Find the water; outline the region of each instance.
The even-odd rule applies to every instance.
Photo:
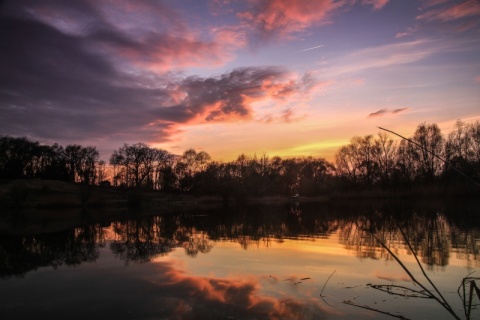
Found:
[[[2,222],[0,242],[0,312],[2,319],[27,319],[38,318],[61,319],[303,319],[390,319],[392,315],[413,319],[453,319],[452,315],[436,300],[417,297],[421,288],[414,284],[402,265],[429,290],[433,291],[406,242],[405,236],[417,254],[421,266],[457,315],[462,319],[466,318],[462,300],[463,289],[460,285],[465,277],[480,277],[480,213],[477,203],[443,203],[428,201],[417,203],[403,202],[393,203],[355,203],[347,204],[296,203],[282,205],[260,204],[236,208],[207,208],[170,214],[136,213],[137,218],[123,218],[90,225],[88,213],[79,214],[80,219],[61,225],[57,220],[36,220],[31,217],[21,222]],[[471,319],[480,317],[478,296],[473,295]],[[469,283],[465,293],[468,301]],[[78,227],[66,227],[74,222]]]

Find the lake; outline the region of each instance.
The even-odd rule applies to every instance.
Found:
[[[333,203],[295,202],[283,204],[255,204],[229,208],[219,207],[201,208],[166,214],[159,212],[133,212],[122,214],[112,221],[91,222],[89,212],[78,212],[78,219],[67,224],[51,219],[36,219],[26,216],[20,221],[1,221],[0,226],[0,313],[2,319],[287,319],[389,319],[393,317],[412,319],[454,319],[453,312],[461,319],[480,319],[479,299],[475,293],[475,285],[480,286],[480,222],[480,204],[474,201],[441,201],[434,199],[416,201],[402,199],[394,201],[337,201]],[[412,276],[426,288],[413,283]]]

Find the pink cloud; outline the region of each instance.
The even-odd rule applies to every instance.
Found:
[[[177,293],[175,315],[184,318],[190,318],[193,312],[198,317],[203,318],[211,317],[213,312],[219,315],[233,309],[247,318],[291,319],[322,318],[329,313],[321,307],[318,300],[306,299],[301,300],[295,297],[287,296],[278,298],[260,294],[259,290],[261,285],[257,279],[227,279],[186,276],[184,272],[168,269],[165,281],[157,283],[160,290],[171,287],[176,289],[171,291]]]
[[[480,16],[480,2],[477,0],[468,0],[450,7],[430,10],[421,15],[417,16],[417,20],[425,20],[430,21],[435,20],[446,21],[450,21],[472,16]]]
[[[475,79],[476,84],[477,83],[480,83],[480,76],[477,76]]]
[[[189,26],[187,18],[177,11],[158,2],[98,0],[100,1],[67,3],[59,1],[54,3],[46,2],[34,2],[29,5],[28,12],[33,19],[41,21],[57,29],[63,33],[80,36],[84,39],[84,46],[90,50],[106,56],[121,68],[163,73],[172,69],[179,69],[187,67],[220,66],[233,59],[235,50],[246,45],[245,33],[238,27],[223,27],[206,30],[202,34]]]
[[[233,48],[238,48],[245,47],[247,43],[246,33],[243,29],[237,26],[227,26],[225,27],[220,27],[212,29],[211,32],[214,36],[215,42],[218,43],[223,44],[223,46],[230,46]]]
[[[233,52],[226,46],[232,43],[222,43],[218,41],[205,41],[196,39],[192,36],[180,37],[173,36],[166,34],[151,34],[141,39],[126,44],[107,42],[105,48],[124,58],[124,62],[149,71],[160,72],[165,72],[177,68],[200,66],[222,65],[233,58]],[[220,34],[221,38],[225,35]]]
[[[245,22],[247,26],[256,32],[260,39],[285,38],[289,38],[292,34],[301,32],[315,25],[328,22],[328,14],[341,5],[331,0],[316,0],[318,1],[304,0],[293,1],[285,0],[261,0],[255,2],[253,7],[248,11],[238,13],[237,16]]]
[[[282,68],[276,67],[251,67],[233,70],[218,77],[205,78],[189,77],[182,80],[168,84],[165,90],[165,97],[169,96],[163,104],[154,111],[154,118],[158,119],[155,123],[162,124],[169,123],[173,126],[167,128],[171,131],[176,124],[196,124],[208,122],[229,122],[243,120],[252,120],[254,116],[253,103],[268,100],[281,102],[288,98],[305,97],[321,87],[321,83],[308,73],[303,76],[299,77]],[[284,121],[291,121],[295,119],[292,111],[287,111],[281,116]]]

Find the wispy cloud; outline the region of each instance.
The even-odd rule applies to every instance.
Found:
[[[299,52],[303,52],[312,50],[326,46],[324,45],[319,45],[317,46],[316,46],[309,48],[299,51]]]
[[[336,57],[327,62],[323,62],[323,74],[334,79],[340,76],[348,75],[351,77],[365,77],[365,72],[375,69],[386,69],[404,65],[416,63],[438,54],[459,52],[471,50],[472,46],[476,46],[477,39],[471,39],[459,38],[446,41],[425,38],[416,40],[400,42],[357,50],[344,55]]]
[[[371,113],[366,117],[368,118],[372,118],[381,117],[390,114],[398,114],[403,112],[409,109],[410,108],[399,108],[392,110],[386,109],[388,108],[384,108],[372,113]]]
[[[298,0],[294,1],[286,0],[257,0],[249,2],[253,5],[246,10],[242,11],[237,14],[256,42],[267,40],[292,39],[295,35],[303,32],[312,27],[332,23],[333,15],[343,8],[352,6],[357,4],[372,6],[374,10],[381,10],[390,0],[372,0],[350,1],[316,0],[317,1],[305,0]]]
[[[410,108],[400,108],[392,110],[392,114],[395,114],[403,112],[409,109]]]
[[[254,37],[265,40],[268,39],[290,38],[293,34],[301,32],[315,25],[327,22],[330,13],[342,4],[329,0],[320,0],[316,1],[306,0],[291,1],[287,0],[260,0],[254,2],[253,6],[245,11],[238,13],[238,17],[243,21],[254,34]]]
[[[372,5],[375,10],[379,10],[383,8],[389,1],[390,0],[362,0],[362,3],[366,5]]]
[[[332,67],[325,71],[329,74],[336,76],[346,74],[354,74],[361,73],[366,70],[373,69],[387,68],[395,66],[417,62],[422,60],[440,51],[442,44],[428,39],[421,40],[409,41],[362,49],[358,50],[336,58],[332,61]]]
[[[455,5],[447,7],[437,9],[433,9],[426,12],[416,17],[419,20],[426,20],[430,21],[434,20],[449,21],[472,16],[480,16],[480,2],[476,0],[467,0]]]
[[[395,38],[401,38],[412,35],[418,31],[419,27],[418,25],[414,25],[416,26],[409,27],[405,30],[401,32],[398,32],[395,36]]]
[[[384,115],[388,112],[387,111],[386,109],[381,109],[377,111],[369,114],[368,117],[368,118],[379,117]]]
[[[303,120],[308,116],[305,114],[300,114],[300,116],[294,108],[287,108],[280,113],[278,114],[274,114],[270,113],[266,114],[259,118],[259,122],[268,124],[271,123],[278,122],[289,123],[293,123],[298,122]]]

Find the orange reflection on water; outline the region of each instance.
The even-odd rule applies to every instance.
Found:
[[[328,238],[315,238],[285,239],[281,242],[260,242],[246,250],[241,243],[230,241],[217,241],[209,253],[191,258],[181,250],[174,250],[168,255],[154,260],[159,265],[166,263],[177,268],[172,269],[172,277],[177,284],[188,283],[194,295],[200,293],[212,300],[229,304],[240,305],[248,310],[267,311],[271,318],[305,319],[317,318],[327,314],[334,314],[338,317],[347,315],[342,309],[334,308],[322,301],[320,295],[335,305],[342,305],[342,301],[358,293],[354,289],[376,280],[387,280],[391,282],[406,282],[405,274],[395,263],[391,263],[386,273],[376,260],[369,260],[359,263],[358,259],[339,242],[339,237],[335,234]]]
[[[161,280],[156,283],[161,290],[170,291],[176,306],[173,314],[179,319],[191,318],[195,312],[194,318],[208,317],[243,318],[296,319],[320,319],[333,312],[323,306],[319,300],[312,297],[308,298],[283,292],[279,289],[279,294],[274,294],[265,290],[264,286],[274,286],[279,284],[280,280],[272,276],[266,277],[257,277],[250,275],[221,277],[193,275],[181,269],[181,262],[167,259],[157,259],[158,270],[163,276]],[[284,284],[292,285],[292,282]]]

